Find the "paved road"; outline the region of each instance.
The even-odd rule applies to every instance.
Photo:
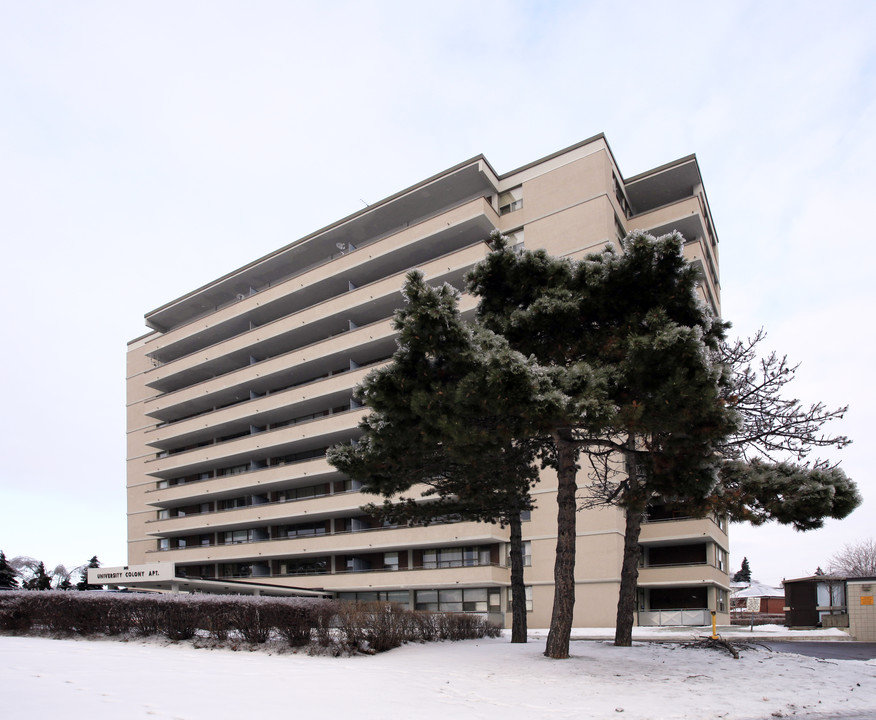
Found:
[[[778,642],[768,641],[763,643],[772,650],[778,652],[794,653],[802,655],[824,659],[843,660],[865,660],[876,659],[876,643],[870,642],[849,642],[845,641],[829,642]]]

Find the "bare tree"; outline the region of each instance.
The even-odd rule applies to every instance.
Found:
[[[832,556],[829,566],[829,574],[847,577],[876,577],[876,541],[871,538],[859,542],[846,544],[843,549]]]
[[[73,587],[70,579],[72,574],[73,570],[69,570],[62,564],[58,564],[50,573],[52,588],[55,589],[65,590],[70,589]]]

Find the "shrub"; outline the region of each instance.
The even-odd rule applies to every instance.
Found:
[[[0,630],[8,632],[21,633],[26,633],[30,631],[33,625],[32,606],[25,601],[24,593],[11,591],[0,593]]]
[[[158,625],[161,633],[170,640],[175,641],[191,639],[203,623],[203,606],[196,599],[190,600],[191,596],[164,596],[168,599],[160,600],[161,608]]]
[[[244,641],[254,644],[264,644],[276,633],[291,647],[309,646],[311,651],[335,654],[360,652],[371,653],[384,652],[407,642],[425,642],[439,640],[457,640],[499,635],[499,628],[478,615],[412,612],[390,603],[355,603],[309,598],[286,598],[202,595],[150,595],[90,592],[76,593],[57,591],[11,591],[0,593],[0,631],[23,633],[40,630],[62,635],[78,635],[134,633],[141,636],[161,634],[173,641],[191,639],[200,631],[208,632],[217,641],[226,642],[232,629]]]

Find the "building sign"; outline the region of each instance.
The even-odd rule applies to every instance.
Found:
[[[88,583],[94,585],[134,585],[141,583],[172,580],[175,575],[175,563],[153,563],[150,564],[116,567],[88,568],[87,577]]]
[[[874,605],[874,596],[870,595],[862,595],[860,598],[860,603],[862,606],[866,605],[870,605],[870,606]]]

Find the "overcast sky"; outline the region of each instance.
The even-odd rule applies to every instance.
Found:
[[[855,442],[835,458],[860,485],[866,502],[850,518],[805,535],[779,527],[731,527],[731,566],[748,556],[755,578],[771,583],[811,573],[846,543],[872,536],[876,485],[869,456],[876,423],[873,383],[874,239],[872,225],[876,123],[876,3],[860,2],[571,2],[193,2],[53,2],[0,0],[0,235],[3,265],[0,371],[0,549],[74,567],[96,554],[107,565],[125,564],[125,342],[146,333],[143,314],[216,277],[480,152],[500,174],[604,131],[625,177],[696,152],[720,241],[723,313],[740,336],[765,326],[770,346],[802,363],[794,392],[805,401],[851,408],[835,430]]]

